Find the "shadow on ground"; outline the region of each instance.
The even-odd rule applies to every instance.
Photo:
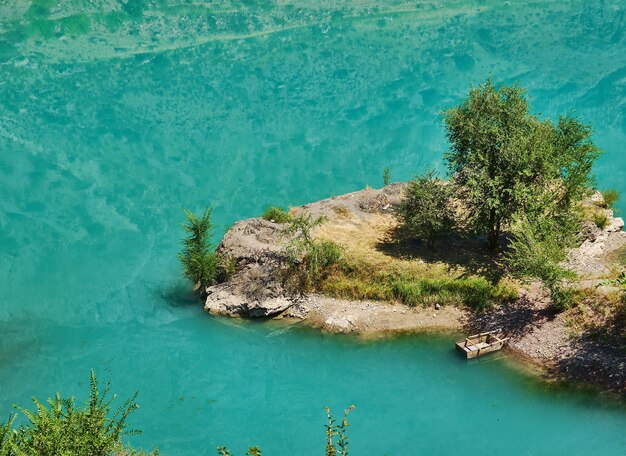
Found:
[[[484,237],[478,236],[465,236],[460,233],[454,233],[436,240],[435,249],[429,249],[425,243],[407,237],[399,227],[395,227],[387,232],[383,240],[376,244],[375,248],[382,253],[391,257],[404,260],[420,260],[426,263],[445,263],[451,268],[462,268],[467,272],[463,275],[481,275],[495,282],[499,280],[505,275],[506,269],[503,263],[501,251],[494,253],[489,251]]]

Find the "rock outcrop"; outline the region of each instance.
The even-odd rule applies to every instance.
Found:
[[[218,248],[218,253],[235,259],[237,263],[237,272],[226,282],[209,287],[206,291],[207,296],[204,307],[210,314],[256,318],[267,318],[281,316],[304,318],[313,306],[312,299],[289,293],[283,285],[280,274],[281,266],[286,254],[285,249],[289,239],[284,233],[284,226],[258,217],[237,222],[225,235]],[[372,213],[389,211],[391,206],[398,203],[406,184],[400,183],[390,185],[380,190],[368,189],[308,204],[294,209],[296,213],[305,211],[316,217],[321,216],[332,218],[348,212],[359,217],[366,217]]]
[[[597,226],[594,222],[589,220],[585,221],[579,234],[582,242],[580,246],[570,251],[566,261],[566,266],[574,271],[583,279],[599,279],[610,274],[616,260],[615,256],[626,247],[626,232],[623,232],[624,222],[622,218],[616,217],[611,209],[601,207],[603,201],[600,192],[595,192],[590,199],[590,203],[597,206],[598,214],[606,217],[606,225],[602,228]]]

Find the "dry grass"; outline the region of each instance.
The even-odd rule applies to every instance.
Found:
[[[479,247],[470,240],[449,240],[441,243],[436,252],[428,251],[421,244],[396,242],[392,240],[392,234],[397,228],[397,221],[393,215],[376,213],[357,216],[351,213],[338,219],[334,219],[319,227],[316,237],[334,241],[344,248],[344,267],[334,269],[318,287],[323,293],[342,298],[399,301],[412,306],[439,304],[468,305],[474,308],[484,307],[499,302],[516,298],[516,288],[509,281],[489,281],[475,267],[474,261],[478,260],[484,267]]]
[[[391,231],[398,226],[395,217],[390,214],[368,214],[367,218],[359,218],[353,215],[342,220],[333,220],[326,223],[319,228],[316,235],[321,238],[331,240],[345,247],[345,256],[348,263],[367,269],[373,272],[378,271],[391,270],[401,273],[416,274],[423,278],[456,277],[460,276],[464,271],[460,270],[456,271],[444,262],[434,262],[426,263],[425,261],[409,257],[403,258],[397,255],[389,255],[379,247],[387,241]]]

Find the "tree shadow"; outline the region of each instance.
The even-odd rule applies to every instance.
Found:
[[[462,276],[481,275],[494,282],[498,281],[506,274],[506,268],[503,264],[501,250],[495,253],[490,251],[483,236],[473,236],[460,232],[455,232],[437,239],[434,249],[429,249],[425,243],[410,237],[399,227],[394,227],[387,232],[382,240],[375,245],[376,250],[384,254],[398,259],[409,260],[420,260],[426,263],[443,263],[452,268],[461,268],[466,271]],[[505,247],[508,241],[504,239],[503,243]]]
[[[615,335],[603,330],[593,329],[584,332],[570,343],[573,349],[571,354],[558,360],[553,369],[553,373],[561,378],[577,380],[587,384],[599,385],[621,394],[626,398],[626,348],[623,341],[616,343]]]
[[[509,337],[520,337],[527,333],[534,325],[543,320],[554,318],[554,314],[550,308],[537,308],[531,300],[527,296],[523,296],[512,302],[505,303],[487,312],[474,311],[469,317],[465,325],[466,330],[471,333],[478,333],[489,330],[500,330]]]

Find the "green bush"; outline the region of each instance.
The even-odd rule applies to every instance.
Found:
[[[267,207],[261,218],[265,219],[265,220],[281,224],[288,223],[290,222],[292,218],[290,214],[284,209],[279,207]]]
[[[213,251],[213,247],[210,241],[213,225],[211,221],[211,209],[206,209],[202,215],[198,217],[188,210],[184,210],[188,222],[182,226],[188,234],[188,237],[183,240],[183,250],[179,255],[179,259],[183,267],[184,275],[193,282],[198,289],[204,292],[205,288],[215,283],[217,276],[217,271],[219,260],[217,254]]]
[[[31,411],[17,407],[27,417],[28,423],[16,429],[11,429],[16,415],[11,416],[6,424],[0,428],[0,456],[16,456],[20,455],[107,456],[113,454],[140,454],[130,448],[124,448],[122,436],[140,433],[138,430],[127,430],[127,418],[138,406],[135,401],[137,394],[127,400],[111,413],[112,400],[107,397],[109,390],[108,384],[101,392],[95,374],[91,371],[89,400],[82,406],[76,406],[74,398],[61,398],[59,393],[47,400],[49,407],[33,398],[37,411]]]
[[[310,276],[313,280],[317,280],[333,265],[337,264],[342,260],[344,252],[342,247],[333,241],[327,240],[314,240],[311,244],[303,260]]]
[[[617,201],[620,197],[620,192],[614,189],[608,189],[610,190],[603,191],[602,194],[604,202],[604,207],[611,208],[612,208]]]
[[[553,306],[558,310],[564,310],[575,304],[573,292],[566,286],[566,282],[575,278],[575,274],[561,265],[566,257],[566,249],[570,246],[571,238],[570,234],[571,229],[567,223],[559,223],[559,220],[541,217],[532,219],[525,217],[517,220],[513,238],[510,243],[509,249],[505,257],[505,261],[514,273],[522,277],[540,279],[544,288],[551,293]]]
[[[561,312],[573,307],[577,304],[576,299],[576,293],[572,289],[568,288],[559,282],[555,283],[548,283],[547,287],[550,291],[552,306],[556,311]]]
[[[603,229],[607,227],[609,222],[609,220],[606,214],[602,213],[595,213],[592,215],[592,219],[594,223],[598,228]]]
[[[411,180],[405,190],[404,197],[397,208],[396,213],[403,231],[407,234],[426,242],[427,246],[433,249],[436,237],[449,231],[454,223],[453,212],[449,206],[451,187],[440,181],[434,171],[429,170],[422,176],[418,176]]]

